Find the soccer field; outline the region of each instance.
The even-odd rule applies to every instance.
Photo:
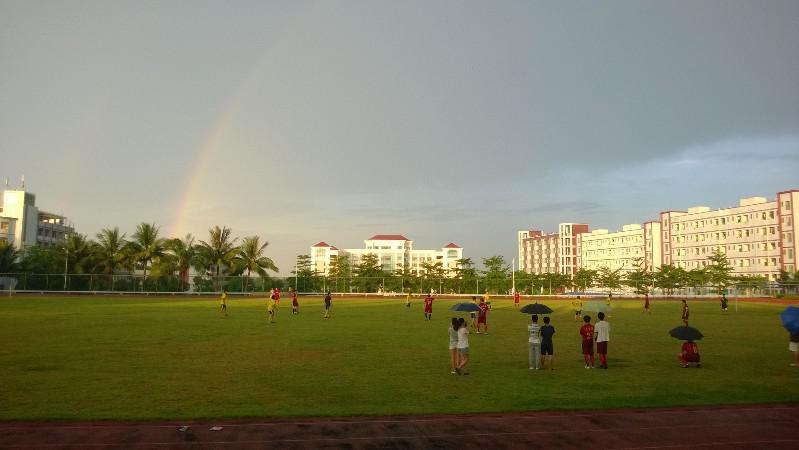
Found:
[[[420,298],[406,311],[403,299],[334,298],[333,318],[324,320],[321,297],[300,297],[300,315],[291,315],[290,299],[283,299],[276,323],[268,324],[264,299],[228,299],[229,317],[219,315],[217,299],[170,297],[44,297],[20,296],[0,298],[0,419],[158,419],[446,413],[696,405],[799,401],[799,369],[789,367],[788,336],[780,325],[778,314],[785,306],[741,302],[738,311],[721,312],[716,302],[691,302],[691,323],[707,336],[701,343],[702,369],[681,369],[675,360],[681,343],[668,335],[668,330],[680,324],[680,304],[676,301],[653,301],[652,316],[642,315],[640,301],[615,301],[610,323],[609,370],[584,370],[577,325],[566,300],[545,299],[554,312],[556,371],[530,371],[527,367],[526,327],[530,317],[514,311],[511,300],[496,300],[489,316],[490,335],[470,335],[471,376],[450,375],[446,333],[454,300],[435,300],[433,321],[424,321]]]

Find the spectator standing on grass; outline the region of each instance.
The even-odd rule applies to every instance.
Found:
[[[600,359],[600,369],[607,369],[607,351],[608,347],[610,326],[608,322],[604,320],[606,315],[602,312],[598,312],[599,321],[594,327],[597,352]]]
[[[424,313],[425,317],[428,321],[431,320],[432,316],[432,307],[434,299],[431,294],[429,294],[425,297],[424,302]]]
[[[582,338],[582,352],[585,363],[585,369],[594,369],[594,327],[590,322],[592,318],[586,314],[583,318],[584,323],[579,332]]]
[[[528,327],[528,354],[529,370],[539,370],[541,367],[541,327],[538,323],[538,315],[533,314],[531,318],[532,323]]]
[[[324,298],[325,311],[324,318],[329,318],[332,305],[332,299],[331,294],[328,290]]]
[[[477,328],[477,334],[480,334],[480,325],[483,324],[485,334],[488,334],[487,319],[487,314],[489,309],[489,305],[483,300],[481,300],[480,304],[477,306],[481,309],[478,311]]]
[[[457,369],[459,364],[458,349],[458,330],[460,326],[460,322],[458,318],[451,318],[451,324],[448,330],[449,338],[449,348],[451,360],[451,374],[457,374]]]
[[[544,324],[541,328],[541,343],[542,367],[548,366],[550,370],[554,370],[554,353],[553,336],[555,332],[555,328],[550,323],[550,317],[546,316],[543,320]]]
[[[681,319],[686,327],[687,325],[688,327],[688,322],[690,313],[688,305],[686,299],[682,299],[682,308]]]
[[[793,352],[794,356],[794,362],[791,363],[790,366],[799,367],[799,333],[790,333],[789,346],[789,351]]]
[[[227,305],[226,307],[227,291],[223,289],[220,299],[220,312],[224,314],[224,316],[227,316]]]
[[[469,331],[465,321],[463,318],[458,318],[459,326],[457,330],[458,338],[458,343],[457,343],[459,363],[456,369],[457,373],[463,375],[469,375],[468,371],[463,370],[469,361],[469,346],[468,337]]]

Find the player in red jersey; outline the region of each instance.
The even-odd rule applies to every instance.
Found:
[[[294,314],[298,314],[298,308],[299,308],[296,289],[289,288],[291,294],[292,302],[292,313]]]
[[[700,357],[697,344],[690,340],[682,344],[681,353],[676,356],[678,356],[678,360],[683,368],[688,368],[691,363],[695,363],[697,368],[701,366]]]
[[[425,317],[427,320],[431,320],[432,314],[432,306],[434,299],[431,294],[429,294],[425,297],[424,302],[424,313]]]
[[[514,305],[516,309],[519,309],[520,301],[520,296],[519,292],[515,292],[514,295]]]
[[[478,306],[481,309],[478,311],[477,328],[477,334],[480,334],[480,327],[482,323],[486,334],[488,334],[487,319],[487,314],[489,309],[489,305],[486,302],[484,298],[481,298],[480,302]]]
[[[583,317],[584,324],[580,329],[580,334],[582,338],[582,352],[584,357],[585,369],[594,368],[594,326],[590,323],[591,317],[587,315]]]

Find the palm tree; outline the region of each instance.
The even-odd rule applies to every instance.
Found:
[[[67,264],[67,271],[74,273],[88,273],[93,265],[92,260],[95,243],[86,239],[85,235],[74,233],[68,235],[66,241],[61,244],[61,248],[66,252]]]
[[[237,267],[241,270],[246,270],[247,274],[247,283],[249,283],[249,279],[253,270],[262,277],[265,277],[267,274],[266,270],[278,271],[278,269],[272,260],[264,255],[265,250],[269,243],[267,240],[261,245],[259,236],[250,236],[244,238],[236,256]]]
[[[173,256],[175,268],[178,272],[183,286],[188,285],[189,272],[190,268],[198,263],[198,251],[195,239],[191,234],[187,234],[184,239],[176,238],[167,242],[167,247]]]
[[[11,273],[16,271],[18,267],[17,259],[21,253],[11,244],[5,241],[0,241],[0,273]]]
[[[165,239],[158,238],[159,228],[154,224],[140,223],[137,228],[136,232],[132,235],[133,240],[130,244],[133,251],[133,256],[135,260],[143,264],[144,278],[146,281],[148,267],[154,258],[158,258],[164,255],[165,245]]]
[[[98,240],[95,248],[98,268],[104,273],[109,275],[114,273],[125,265],[125,261],[128,255],[126,254],[125,249],[128,244],[125,233],[121,234],[117,226],[112,229],[107,228],[96,234]]]
[[[215,287],[218,291],[219,283],[219,278],[223,267],[228,268],[232,267],[235,262],[235,258],[238,252],[238,247],[235,246],[236,238],[231,239],[231,230],[226,227],[215,226],[214,228],[209,229],[209,238],[208,242],[200,240],[199,245],[199,253],[206,268],[213,268],[215,277],[214,279]]]

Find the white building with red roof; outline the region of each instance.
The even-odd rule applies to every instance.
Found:
[[[373,254],[377,256],[384,272],[392,273],[404,269],[420,274],[424,273],[426,265],[441,263],[442,268],[450,274],[457,266],[457,260],[463,258],[463,248],[454,243],[450,243],[439,249],[414,249],[412,240],[400,234],[377,234],[364,241],[364,248],[354,249],[338,249],[323,241],[312,246],[310,255],[312,268],[317,273],[327,275],[332,261],[336,256],[347,255],[352,266],[359,264],[362,257],[367,254]]]

